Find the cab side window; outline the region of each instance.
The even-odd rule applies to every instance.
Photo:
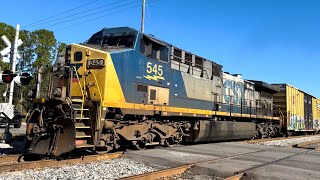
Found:
[[[168,62],[169,56],[169,48],[160,42],[157,41],[146,36],[142,36],[144,37],[140,39],[140,52],[146,56],[150,58],[156,59],[162,61]]]

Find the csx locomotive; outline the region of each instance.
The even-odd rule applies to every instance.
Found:
[[[52,156],[57,156],[78,149],[90,149],[96,151],[111,151],[123,147],[132,147],[138,149],[151,145],[171,146],[183,142],[189,143],[209,141],[268,137],[277,136],[281,132],[284,122],[281,114],[273,105],[273,94],[279,92],[279,87],[271,85],[261,81],[244,80],[240,75],[223,72],[221,65],[181,49],[148,35],[127,27],[106,28],[94,34],[89,40],[82,44],[70,44],[59,56],[53,67],[48,97],[34,99],[32,107],[27,120],[27,149],[29,153]]]

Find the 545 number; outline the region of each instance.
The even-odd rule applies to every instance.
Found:
[[[147,73],[149,74],[153,74],[157,76],[162,76],[163,74],[163,68],[162,70],[163,66],[162,65],[154,64],[153,64],[150,62],[148,62],[147,65]]]

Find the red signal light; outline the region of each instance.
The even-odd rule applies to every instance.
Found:
[[[0,82],[7,83],[11,83],[16,75],[11,72],[13,71],[7,70],[4,71],[0,73]]]

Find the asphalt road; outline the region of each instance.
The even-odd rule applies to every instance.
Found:
[[[173,167],[201,161],[205,161],[210,160],[239,155],[241,156],[214,162],[202,163],[197,165],[190,170],[190,173],[210,176],[214,178],[225,178],[252,167],[259,166],[268,163],[270,164],[257,169],[249,173],[248,172],[249,179],[289,179],[319,179],[320,175],[320,151],[314,151],[310,152],[306,149],[301,149],[282,147],[269,147],[260,145],[248,144],[240,142],[228,142],[224,143],[201,144],[188,146],[183,146],[172,148],[143,150],[126,152],[124,157],[148,164],[151,164],[164,167]],[[272,163],[270,163],[281,159],[284,159],[278,162]],[[292,155],[300,154],[296,156]]]
[[[10,132],[14,135],[25,135],[26,127],[26,125],[23,121],[20,128],[15,128],[12,126],[10,126]],[[0,134],[2,134],[5,130],[6,127],[4,126],[0,126]]]

